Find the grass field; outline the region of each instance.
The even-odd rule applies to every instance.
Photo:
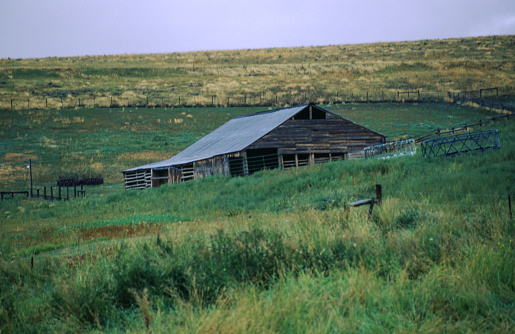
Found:
[[[514,124],[505,120],[486,126],[500,130],[501,150],[428,160],[419,153],[413,157],[388,160],[357,160],[331,163],[286,171],[265,171],[246,178],[213,177],[194,182],[140,191],[122,191],[120,169],[156,158],[146,154],[130,161],[122,158],[152,144],[162,148],[153,150],[158,155],[177,151],[224,121],[219,115],[229,118],[253,109],[226,109],[120,110],[92,110],[80,113],[81,121],[73,125],[75,110],[46,112],[34,119],[35,112],[18,112],[8,133],[18,132],[38,118],[44,129],[47,121],[59,117],[73,120],[56,123],[71,140],[55,143],[62,152],[96,150],[85,160],[89,165],[101,160],[108,183],[101,188],[91,187],[87,198],[61,202],[14,200],[2,202],[1,251],[0,270],[2,274],[0,321],[2,331],[30,332],[34,331],[151,332],[315,332],[436,331],[511,332],[515,327],[513,300],[515,293],[513,221],[508,218],[507,195],[515,193]],[[335,112],[395,138],[427,131],[427,127],[451,127],[495,115],[489,112],[464,106],[393,104],[367,106],[359,104],[330,106]],[[383,205],[375,208],[371,221],[367,219],[368,208],[343,209],[345,202],[374,196],[375,183],[383,185]],[[21,151],[43,136],[54,138],[35,125],[35,139],[12,138]],[[93,122],[103,125],[108,144],[99,145]],[[182,140],[179,144],[156,140],[158,132]],[[165,132],[172,118],[183,118],[176,131]],[[43,163],[51,154],[36,157]],[[30,270],[30,258],[34,256],[34,268]]]
[[[398,91],[441,92],[440,96],[450,91],[467,91],[498,86],[501,95],[514,96],[515,35],[472,38],[350,45],[341,45],[312,47],[157,54],[31,59],[0,59],[0,109],[11,110],[11,99],[15,110],[21,110],[27,107],[45,109],[78,106],[79,102],[90,107],[94,104],[108,106],[112,102],[119,105],[145,104],[148,98],[151,104],[225,105],[232,103],[288,105],[329,100],[365,100],[367,91],[371,100],[391,99],[396,100]],[[487,97],[496,97],[489,92]]]
[[[62,332],[121,333],[218,333],[475,332],[515,333],[515,224],[509,213],[508,196],[515,197],[515,122],[507,118],[468,130],[498,129],[501,149],[426,160],[421,154],[389,160],[347,160],[291,170],[266,170],[244,178],[215,177],[140,191],[124,191],[121,170],[169,158],[235,116],[276,108],[274,96],[280,95],[279,105],[294,104],[303,96],[316,102],[333,95],[395,96],[397,90],[458,91],[499,86],[502,103],[513,104],[515,36],[496,36],[479,38],[280,49],[220,51],[176,54],[34,59],[0,59],[0,190],[28,190],[30,158],[35,188],[54,185],[59,176],[102,174],[105,185],[86,188],[86,196],[61,203],[18,197],[0,202],[0,333]],[[441,103],[349,103],[322,105],[329,110],[387,136],[388,140],[411,137],[437,129],[450,129],[498,116],[496,112],[471,106]],[[160,99],[195,101],[200,104],[226,104],[227,98],[272,101],[273,107],[168,108],[61,108],[60,99],[70,106],[80,97],[83,103],[107,103],[112,96],[114,101]],[[376,184],[382,184],[383,200],[368,220],[368,207],[346,209],[345,202],[374,197]]]
[[[233,117],[268,109],[261,107],[243,108],[166,108],[147,109],[127,108],[75,110],[32,111],[0,112],[0,121],[3,125],[0,134],[3,139],[0,148],[1,161],[0,190],[26,190],[30,188],[28,163],[31,158],[34,184],[39,187],[55,185],[59,176],[103,175],[107,187],[118,186],[122,183],[122,170],[152,162],[168,159]],[[445,104],[421,104],[417,105],[401,104],[346,104],[342,105],[327,105],[326,108],[350,120],[384,134],[391,140],[411,136],[438,129],[449,129],[491,118],[496,113],[464,106],[457,107]]]

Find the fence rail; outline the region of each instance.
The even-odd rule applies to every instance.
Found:
[[[141,97],[127,97],[116,95],[111,96],[71,97],[47,97],[13,98],[0,100],[0,110],[15,110],[69,108],[104,108],[127,107],[211,107],[272,106],[297,105],[313,102],[322,104],[357,103],[412,102],[449,102],[456,103],[470,102],[486,107],[510,111],[515,111],[515,107],[503,104],[496,101],[483,99],[488,92],[495,92],[495,96],[499,97],[499,88],[483,88],[478,90],[454,92],[448,91],[402,90],[364,91],[360,94],[342,92],[330,93],[322,91],[309,91],[294,93],[273,91],[250,93],[215,95],[149,95]]]

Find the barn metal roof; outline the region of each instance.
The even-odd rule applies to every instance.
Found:
[[[308,106],[306,105],[284,109],[264,112],[237,117],[232,119],[170,159],[141,166],[130,169],[124,170],[124,172],[132,171],[142,169],[153,169],[166,168],[170,166],[186,164],[195,161],[202,160],[225,154],[236,152],[243,150],[302,110]]]
[[[189,163],[243,150],[310,105],[302,105],[300,106],[277,110],[261,112],[234,118],[199,140],[178,154],[169,159],[125,170],[122,172],[127,172],[145,169],[161,169]],[[318,106],[315,107],[332,114],[335,114]],[[367,129],[372,132],[378,134],[377,132]]]

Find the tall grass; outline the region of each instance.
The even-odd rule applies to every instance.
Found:
[[[503,94],[513,95],[513,36],[490,36],[474,38],[311,47],[220,51],[165,54],[104,56],[36,59],[0,59],[0,109],[10,110],[12,98],[16,110],[24,109],[30,104],[31,108],[50,109],[78,106],[78,99],[89,107],[96,105],[108,106],[112,101],[119,106],[145,104],[148,97],[154,105],[171,104],[185,104],[226,106],[231,100],[251,104],[274,103],[277,94],[281,104],[296,104],[308,97],[309,101],[345,99],[364,99],[368,91],[370,99],[396,99],[396,92],[408,90],[426,92],[468,91],[498,86]]]
[[[501,150],[428,160],[419,155],[391,160],[345,161],[286,171],[264,171],[247,178],[213,177],[194,182],[135,192],[118,192],[106,197],[88,198],[52,206],[39,202],[27,202],[6,207],[12,216],[3,227],[2,238],[0,324],[2,331],[62,331],[243,332],[279,332],[438,331],[511,332],[515,327],[513,318],[515,230],[507,209],[507,195],[514,192],[513,123],[496,123],[500,132]],[[105,237],[85,244],[75,238],[80,231],[98,230],[102,225],[124,217],[119,224],[138,224],[158,223],[160,228],[143,237],[118,240]],[[372,197],[376,183],[383,184],[383,205],[375,208],[372,218],[368,219],[368,208],[345,209],[343,202]],[[42,251],[35,259],[35,267],[30,269],[28,247],[43,243],[43,237],[46,243],[59,242],[73,247]],[[51,218],[37,219],[41,227],[23,221],[48,211]],[[172,215],[183,219],[166,221]]]

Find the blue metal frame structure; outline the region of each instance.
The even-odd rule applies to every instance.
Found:
[[[500,149],[500,144],[497,130],[490,130],[486,131],[470,132],[453,136],[444,137],[423,141],[421,143],[422,155],[427,158],[431,157],[448,156],[452,156],[463,153],[474,151],[483,151],[489,149]]]

